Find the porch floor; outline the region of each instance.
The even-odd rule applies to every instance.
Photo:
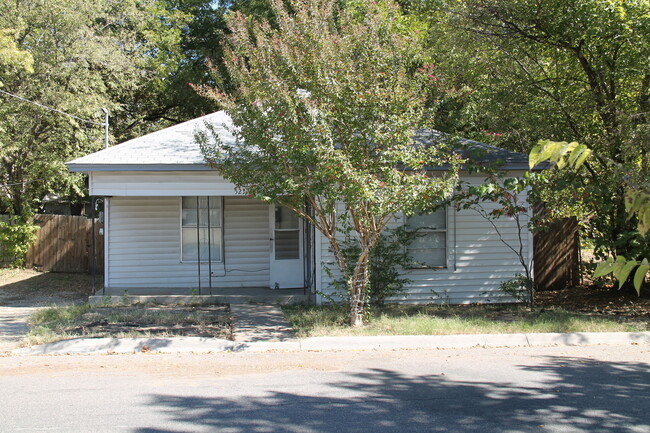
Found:
[[[255,303],[270,304],[308,304],[311,300],[311,295],[308,289],[281,289],[275,290],[267,288],[213,288],[211,294],[208,288],[202,288],[199,296],[198,289],[178,288],[106,288],[104,292],[100,290],[89,298],[90,303],[116,302],[141,303],[151,302],[156,303],[189,303],[193,302],[208,303],[239,304]]]

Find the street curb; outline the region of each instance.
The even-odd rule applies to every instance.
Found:
[[[21,355],[88,354],[100,354],[149,352],[156,353],[181,353],[295,351],[376,350],[445,349],[483,347],[577,346],[602,345],[650,345],[650,332],[635,332],[631,333],[555,333],[533,334],[492,334],[413,336],[365,336],[343,337],[313,337],[302,339],[292,339],[281,341],[266,341],[234,342],[230,340],[196,337],[152,338],[82,338],[62,341],[13,350],[12,354]]]

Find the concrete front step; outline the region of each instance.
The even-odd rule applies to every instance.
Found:
[[[298,294],[283,295],[279,294],[269,294],[265,295],[255,294],[244,294],[236,295],[232,294],[224,295],[138,295],[134,294],[114,295],[105,295],[97,294],[89,297],[89,304],[126,304],[145,303],[168,304],[249,304],[254,303],[283,305],[306,304],[310,303],[311,298],[310,295]]]

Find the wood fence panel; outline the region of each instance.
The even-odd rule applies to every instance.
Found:
[[[579,230],[577,220],[573,217],[554,222],[546,231],[534,233],[534,275],[537,290],[556,290],[576,286],[579,282]]]
[[[41,228],[37,232],[37,239],[26,254],[26,266],[34,267],[40,270],[56,272],[90,272],[92,268],[93,249],[92,244],[93,237],[92,228],[92,220],[83,216],[56,215],[40,214],[33,217],[32,221]],[[103,236],[99,235],[100,229],[99,220],[95,220],[95,243],[97,274],[103,273]]]

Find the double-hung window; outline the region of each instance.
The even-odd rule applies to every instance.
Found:
[[[415,238],[407,247],[407,252],[413,261],[412,268],[438,268],[447,266],[447,211],[444,206],[431,213],[419,214],[406,218],[405,224],[408,231],[416,232]]]
[[[186,262],[222,262],[222,197],[202,197],[182,197],[181,222],[181,261]]]

